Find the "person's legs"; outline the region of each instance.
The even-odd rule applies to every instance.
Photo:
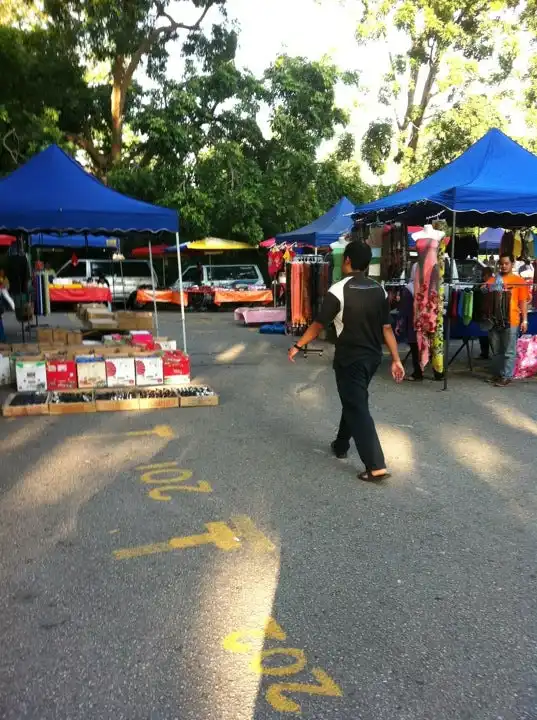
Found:
[[[332,445],[333,452],[338,456],[346,454],[350,447],[350,441],[352,437],[350,429],[345,419],[345,415],[342,409],[342,412],[339,427],[336,439]]]
[[[518,327],[511,327],[504,331],[505,333],[504,367],[502,377],[510,381],[513,377],[516,359],[516,351],[519,332]]]
[[[490,345],[488,337],[483,337],[483,336],[478,338],[479,340],[480,348],[481,352],[480,357],[483,359],[488,359],[489,355]]]
[[[423,379],[423,372],[420,365],[420,359],[419,350],[417,342],[409,342],[413,367],[412,377],[416,380],[420,380]]]
[[[6,337],[3,322],[2,316],[0,314],[0,340],[1,344],[6,342]]]
[[[366,362],[358,361],[346,367],[336,366],[336,379],[339,393],[343,407],[344,426],[350,433],[355,442],[358,453],[367,471],[385,470],[385,460],[374,422],[369,410],[369,400],[368,386],[378,366],[378,362]]]
[[[495,329],[489,330],[489,336],[490,348],[492,352],[492,356],[491,365],[493,377],[498,378],[502,376],[504,364],[503,347],[503,343],[502,336],[503,330]]]

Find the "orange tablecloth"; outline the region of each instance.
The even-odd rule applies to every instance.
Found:
[[[160,302],[181,305],[181,296],[179,291],[171,290],[155,290],[155,298],[157,302]],[[141,304],[144,303],[153,303],[153,290],[137,290],[137,302]],[[188,296],[186,292],[183,292],[183,305],[188,307]]]
[[[90,287],[67,289],[59,287],[51,287],[49,291],[51,302],[70,303],[91,303],[95,302],[112,303],[112,293],[109,288],[104,287]]]
[[[216,289],[214,292],[214,304],[219,305],[226,303],[255,303],[268,304],[272,303],[273,299],[272,291],[268,289],[264,290],[247,290],[241,291]]]

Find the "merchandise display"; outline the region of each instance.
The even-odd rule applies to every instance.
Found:
[[[330,265],[321,255],[302,255],[294,258],[287,266],[286,304],[287,310],[286,318],[287,330],[289,334],[296,335],[302,334],[317,315],[330,285]]]

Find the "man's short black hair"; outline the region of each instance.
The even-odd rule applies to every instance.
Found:
[[[506,252],[502,252],[499,257],[499,261],[500,260],[503,258],[508,258],[513,265],[515,261],[514,255]]]
[[[344,251],[344,260],[349,259],[352,269],[358,271],[365,271],[370,264],[372,256],[371,247],[362,241],[351,241],[346,247]]]

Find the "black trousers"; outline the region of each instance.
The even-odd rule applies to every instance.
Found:
[[[342,414],[338,433],[335,443],[335,451],[343,453],[349,450],[351,437],[354,440],[358,453],[367,470],[380,470],[385,468],[385,460],[374,422],[369,410],[369,397],[368,388],[371,381],[380,364],[380,360],[372,359],[356,361],[349,365],[341,365],[336,362],[334,366],[338,391],[342,405]]]

